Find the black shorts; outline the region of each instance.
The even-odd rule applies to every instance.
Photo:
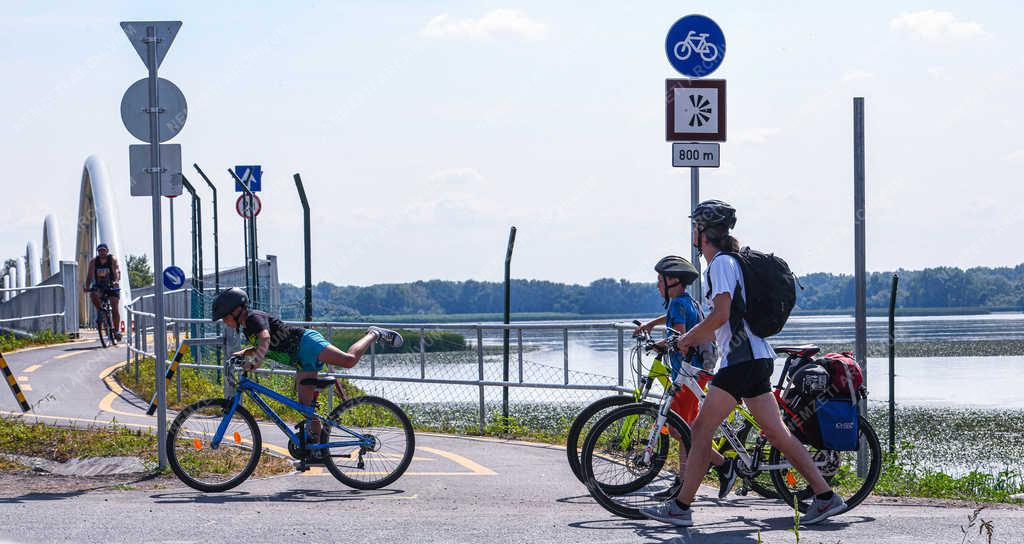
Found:
[[[711,381],[711,385],[720,388],[734,397],[738,403],[742,398],[753,398],[771,391],[771,379],[774,369],[774,363],[772,359],[765,358],[748,361],[728,366],[719,370]]]
[[[99,285],[94,285],[89,291],[94,292],[101,294],[105,294],[109,298],[120,298],[120,289],[115,287]]]

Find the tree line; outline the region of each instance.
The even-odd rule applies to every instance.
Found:
[[[325,281],[313,286],[314,316],[327,319],[355,318],[371,315],[464,314],[499,313],[503,311],[503,284],[499,282],[429,280],[398,284],[381,284],[369,286],[339,286]],[[942,309],[963,308],[1024,309],[1024,264],[1013,267],[960,269],[952,267],[940,267],[914,271],[899,270],[900,279],[897,302],[900,308]],[[587,285],[567,284],[538,280],[512,280],[511,310],[515,313],[549,313],[585,315],[655,314],[662,311],[662,301],[654,283],[633,282],[611,279],[599,279]],[[805,311],[836,311],[853,310],[855,289],[853,276],[845,274],[815,273],[799,277],[797,309]],[[888,307],[892,272],[874,272],[867,276],[867,304],[870,309]],[[301,318],[303,290],[299,287],[286,283],[281,286],[282,312],[285,318]]]

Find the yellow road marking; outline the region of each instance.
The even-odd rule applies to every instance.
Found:
[[[31,373],[40,368],[43,365],[37,364],[30,366],[23,370],[23,372],[27,373]]]
[[[410,471],[403,474],[403,476],[482,476],[497,475],[497,472],[494,471],[458,454],[446,451],[428,447],[418,446],[417,449],[445,458],[469,470],[469,472],[424,471]],[[306,472],[300,474],[303,476],[321,476],[329,474],[326,470],[320,467],[312,467]],[[414,460],[436,460],[432,459],[418,458],[414,456]],[[382,473],[364,473],[369,475],[374,474],[384,475]]]
[[[419,449],[448,459],[470,470],[474,473],[480,475],[497,475],[497,472],[483,466],[465,457],[449,452],[432,448],[420,446]]]
[[[73,351],[60,355],[54,357],[55,360],[63,359],[89,352],[85,350],[79,350],[77,351]]]
[[[29,377],[25,376],[18,376],[17,379],[18,381],[23,382],[27,382],[29,379]]]
[[[29,392],[33,390],[30,384],[25,383],[21,385],[21,390],[24,392]]]
[[[111,391],[99,402],[99,410],[107,412],[122,415],[147,418],[156,416],[147,416],[143,410],[138,413],[131,413],[117,410],[112,407],[112,402],[125,391],[113,377],[113,372],[122,366],[126,365],[129,361],[125,360],[104,369],[100,372],[99,376]]]

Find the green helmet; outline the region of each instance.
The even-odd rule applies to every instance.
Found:
[[[698,278],[699,274],[693,265],[686,259],[681,256],[670,255],[660,259],[653,269],[659,274],[667,277],[679,279],[684,285],[688,285]]]

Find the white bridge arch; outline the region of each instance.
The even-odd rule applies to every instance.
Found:
[[[84,286],[88,272],[88,266],[95,253],[95,247],[102,242],[107,244],[111,254],[117,257],[121,268],[122,279],[120,285],[120,314],[123,320],[125,315],[124,306],[131,301],[131,290],[128,279],[127,264],[120,240],[116,207],[113,197],[110,177],[104,164],[97,156],[91,155],[86,160],[82,173],[76,233],[75,259],[78,265],[79,285]],[[82,296],[80,300],[80,314],[83,326],[87,324],[91,302],[88,297]],[[44,246],[48,243],[44,235]]]

